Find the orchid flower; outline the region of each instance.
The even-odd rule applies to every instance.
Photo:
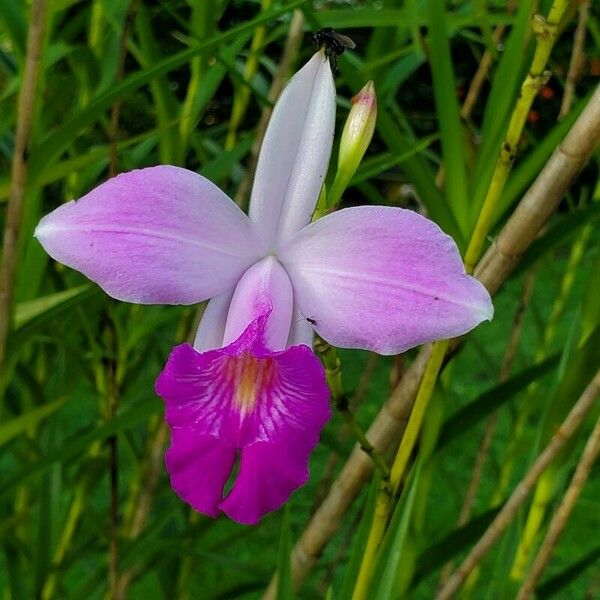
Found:
[[[214,518],[222,511],[240,523],[256,523],[264,514],[279,507],[308,477],[308,459],[330,414],[329,396],[322,365],[311,349],[315,331],[333,346],[367,349],[391,355],[432,340],[461,335],[492,316],[492,302],[482,284],[466,274],[455,243],[437,225],[414,212],[398,208],[374,206],[343,209],[310,224],[330,159],[335,119],[335,88],[329,63],[319,51],[289,82],[275,106],[259,157],[248,217],[214,184],[192,171],[172,166],[157,166],[121,174],[42,218],[35,233],[51,257],[84,273],[114,298],[132,303],[193,304],[209,299],[193,345],[175,346],[156,384],[156,391],[166,402],[166,419],[171,429],[171,445],[165,456],[173,490],[196,510]],[[229,493],[223,493],[239,456],[239,471]]]

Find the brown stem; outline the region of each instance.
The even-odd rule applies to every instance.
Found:
[[[567,189],[589,157],[600,134],[600,85],[592,98],[546,166],[526,194],[496,240],[487,251],[476,269],[476,275],[493,295],[507,278],[521,255],[533,241],[544,224],[556,208]],[[312,517],[293,550],[291,559],[292,573],[295,586],[299,587],[310,571],[327,544],[338,530],[346,512],[372,472],[372,462],[359,448],[355,448],[346,462],[326,499]],[[432,347],[423,347],[382,409],[367,432],[367,437],[378,451],[384,453],[401,438],[407,417],[410,411]],[[275,598],[275,586],[272,580],[263,598],[270,599]]]
[[[537,555],[530,569],[529,573],[518,594],[516,600],[527,600],[532,597],[536,585],[549,560],[552,553],[590,474],[592,468],[600,452],[600,419],[598,419],[594,428],[589,437],[580,460],[566,492],[560,505],[554,514],[545,537],[541,545]]]
[[[512,521],[543,473],[556,457],[560,451],[575,433],[594,404],[600,392],[600,369],[590,382],[565,419],[556,431],[548,444],[535,461],[483,535],[455,572],[451,575],[446,584],[436,595],[436,600],[449,600],[459,589],[467,577],[487,553]]]
[[[562,100],[558,118],[560,120],[569,112],[572,104],[576,83],[580,76],[585,57],[584,52],[587,22],[589,14],[590,0],[583,0],[579,8],[579,14],[578,21],[574,37],[573,47]]]
[[[469,521],[487,458],[490,451],[498,420],[499,414],[497,410],[488,419],[478,450],[467,489],[464,497],[459,516],[458,523],[459,527],[464,525]],[[519,340],[521,336],[525,310],[529,303],[533,289],[534,271],[530,270],[527,275],[514,317],[511,332],[502,363],[498,381],[503,382],[508,378]],[[449,561],[444,567],[440,576],[440,589],[444,585],[453,569],[453,562]]]
[[[600,84],[596,89],[585,108],[561,143],[555,150],[543,169],[520,202],[516,209],[477,266],[475,274],[491,293],[495,293],[506,279],[537,233],[555,210],[569,187],[596,147],[600,138]]]
[[[17,115],[14,151],[11,175],[11,182],[6,214],[0,270],[0,375],[3,371],[6,355],[6,344],[12,316],[12,306],[24,205],[28,168],[29,149],[35,118],[35,106],[45,33],[46,0],[33,0],[28,35],[26,57]]]
[[[493,53],[489,48],[485,50],[480,61],[476,72],[470,83],[469,88],[460,112],[460,115],[463,120],[468,120],[480,94],[481,90],[490,70],[494,57]],[[492,37],[494,44],[498,44],[502,38],[506,29],[506,25],[499,25],[496,28]]]
[[[114,598],[118,577],[118,547],[119,503],[118,439],[116,435],[108,437],[109,453],[109,471],[110,505],[109,547],[108,566],[108,579],[112,597]],[[106,370],[108,399],[108,421],[116,417],[119,400],[119,392],[116,380],[116,366],[115,361],[111,359]]]

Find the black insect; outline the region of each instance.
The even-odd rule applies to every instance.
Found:
[[[356,46],[353,40],[347,36],[337,33],[330,27],[326,27],[316,31],[313,35],[313,39],[314,43],[319,49],[323,48],[326,56],[329,60],[334,74],[337,69],[337,58],[347,49],[354,49]]]
[[[318,325],[318,321],[314,318],[310,316],[307,316],[302,313],[300,313],[302,316],[302,318],[312,325],[316,327]]]

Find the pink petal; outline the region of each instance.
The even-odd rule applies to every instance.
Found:
[[[310,222],[328,166],[332,145],[335,120],[335,87],[329,63],[324,58],[322,53],[318,52],[289,81],[276,104],[261,148],[250,205],[249,214],[251,220],[267,244],[273,249],[278,241],[284,240]]]
[[[283,445],[275,443],[257,442],[245,448],[242,452],[239,475],[231,492],[220,505],[220,509],[232,519],[239,523],[250,525],[258,523],[262,516],[282,506],[294,491],[306,483],[309,477],[308,458],[312,448],[306,450],[300,447],[292,447],[289,443]]]
[[[328,399],[329,395],[321,363],[307,346],[296,346],[274,356],[276,370],[271,384],[263,387],[254,411],[248,414],[241,428],[241,441],[243,445],[239,475],[231,492],[221,505],[222,510],[233,519],[241,523],[254,524],[265,514],[278,508],[286,501],[294,490],[304,484],[308,478],[308,457],[318,442],[320,431],[331,415]]]
[[[317,443],[321,429],[330,416],[328,393],[322,366],[314,354],[304,345],[274,353],[265,353],[264,336],[267,315],[262,315],[249,326],[239,339],[225,348],[198,354],[189,344],[174,348],[165,368],[157,380],[156,391],[166,402],[166,419],[172,430],[172,444],[167,453],[167,465],[174,490],[198,511],[214,517],[220,508],[240,523],[256,523],[263,514],[279,507],[308,477],[307,465],[309,454]],[[230,494],[223,500],[223,487],[233,463],[234,451],[241,451],[240,471]]]
[[[269,350],[280,350],[285,349],[290,327],[293,303],[293,296],[291,284],[285,271],[278,261],[272,256],[268,256],[248,269],[239,282],[235,290],[229,311],[224,337],[224,344],[228,344],[238,339],[249,324],[262,315],[268,314],[265,326],[264,337],[264,342]]]
[[[97,187],[80,200],[67,203],[43,218],[37,227],[35,235],[48,253],[57,260],[80,271],[97,283],[112,297],[129,302],[185,304],[196,303],[232,288],[246,268],[262,256],[264,251],[244,214],[227,196],[208,180],[190,171],[172,166],[159,166],[122,174]]]
[[[215,437],[195,432],[193,427],[172,427],[172,443],[165,456],[165,461],[171,480],[171,485],[180,498],[200,512],[214,518],[218,516],[221,511],[219,507],[223,496],[223,489],[228,479],[235,460],[236,451],[233,446]]]
[[[339,211],[315,222],[300,232],[279,254],[293,284],[295,298],[302,312],[316,321],[315,330],[325,339],[335,346],[365,348],[384,354],[395,354],[429,341],[462,335],[493,315],[493,308],[489,294],[480,282],[466,274],[456,245],[436,224],[411,211],[388,207],[358,207]]]

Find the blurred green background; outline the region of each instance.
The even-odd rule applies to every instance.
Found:
[[[551,2],[463,0],[338,0],[48,0],[28,159],[27,181],[7,353],[0,380],[0,587],[4,598],[259,598],[275,570],[286,565],[286,540],[296,540],[348,455],[354,441],[338,414],[331,419],[311,460],[311,481],[292,496],[286,521],[283,508],[252,528],[193,514],[171,491],[161,457],[167,442],[160,402],[152,388],[172,346],[194,336],[198,307],[131,306],[112,301],[81,275],[51,261],[31,235],[40,217],[65,201],[79,197],[115,172],[162,163],[183,165],[212,179],[245,209],[264,120],[281,83],[313,54],[311,32],[326,25],[351,36],[357,47],[340,58],[338,77],[338,128],[329,180],[335,173],[335,151],[352,96],[371,78],[378,94],[378,127],[368,154],[344,196],[343,206],[372,203],[408,207],[427,213],[465,249],[484,198],[506,126],[535,47],[529,21],[535,9],[546,15]],[[464,349],[445,369],[424,426],[450,439],[427,461],[403,550],[397,596],[432,599],[445,561],[461,557],[480,535],[494,505],[505,499],[543,446],[541,430],[553,424],[550,407],[573,402],[598,366],[600,257],[598,159],[597,151],[549,224],[495,300],[496,318],[467,337]],[[582,109],[600,76],[600,5],[572,2],[559,28],[560,35],[547,66],[554,72],[529,111],[514,167],[495,216],[493,234],[498,230]],[[600,472],[596,466],[538,589],[538,598],[600,598]],[[19,95],[23,78],[31,4],[22,0],[0,0],[0,225],[5,228]],[[412,356],[379,357],[360,351],[340,351],[344,384],[360,423],[368,427]],[[340,598],[366,488],[296,597]],[[508,577],[527,513],[525,509],[486,560],[462,597],[496,599],[513,597],[519,583]],[[474,526],[454,531],[483,432],[494,400],[498,407],[498,425],[473,508]],[[597,407],[553,475],[548,515],[562,497]],[[515,384],[474,405],[483,392],[496,389],[503,359],[520,310],[524,320],[507,377]],[[587,7],[573,93],[561,115],[582,5]],[[491,63],[468,115],[463,106],[485,53]],[[117,545],[116,581],[111,579],[111,544]],[[591,345],[580,347],[585,327],[593,331]],[[547,366],[524,378],[518,376],[540,362]],[[567,373],[577,382],[563,388]]]

